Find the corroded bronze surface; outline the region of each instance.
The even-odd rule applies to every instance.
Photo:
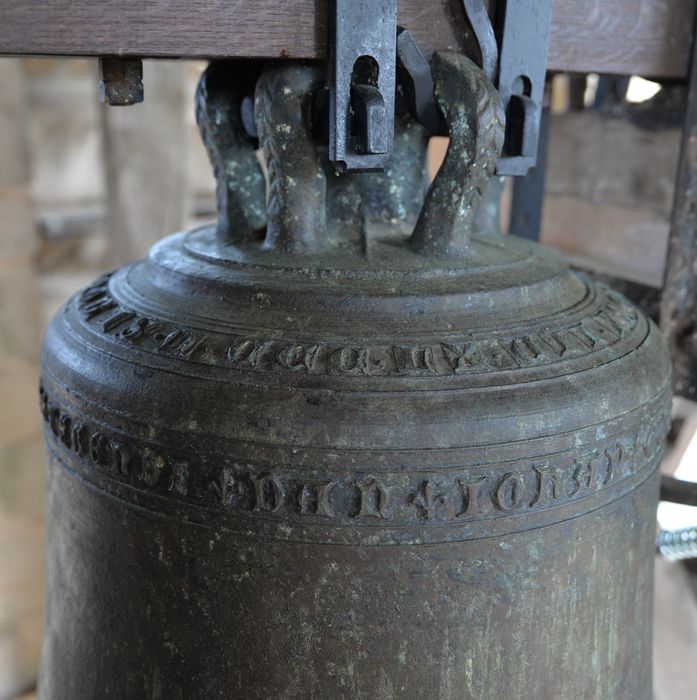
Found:
[[[442,212],[442,239],[438,239],[438,212],[427,203],[427,232],[413,239],[400,223],[386,224],[377,207],[366,206],[362,231],[331,221],[310,235],[286,207],[276,198],[267,215],[282,223],[282,232],[262,240],[221,236],[215,226],[174,236],[154,248],[149,258],[104,277],[69,301],[46,332],[41,395],[49,456],[48,608],[41,690],[43,698],[314,698],[518,700],[522,698],[649,699],[652,574],[658,463],[671,414],[668,354],[656,328],[621,296],[572,272],[552,254],[520,239],[496,239],[468,229],[481,187],[473,187]],[[450,79],[477,86],[466,60],[446,53],[437,74],[443,96],[457,101],[445,115],[468,120],[482,97],[477,88],[455,94],[443,89]],[[340,196],[319,162],[296,179],[288,167],[270,192],[308,187],[309,202]],[[470,150],[474,133],[449,156],[465,168],[489,170],[489,149]],[[298,84],[301,77],[278,65],[259,84]],[[264,128],[284,128],[270,116]]]

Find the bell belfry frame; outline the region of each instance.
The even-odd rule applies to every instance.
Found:
[[[148,98],[140,61],[152,58],[211,59],[197,91],[197,118],[218,184],[218,224],[167,239],[143,261],[101,278],[70,300],[47,332],[40,395],[50,462],[49,508],[56,528],[49,549],[49,606],[43,700],[81,699],[79,681],[91,665],[108,673],[112,697],[155,697],[148,662],[131,669],[132,649],[99,640],[92,650],[74,630],[66,651],[59,639],[78,609],[59,602],[67,590],[94,606],[95,619],[125,635],[124,616],[139,617],[134,644],[141,655],[158,640],[123,589],[113,591],[114,611],[100,611],[91,587],[113,580],[109,560],[98,553],[71,572],[67,563],[94,544],[76,512],[100,522],[95,542],[124,566],[121,588],[140,571],[164,589],[161,599],[142,593],[154,629],[175,629],[174,640],[157,651],[171,693],[218,692],[229,681],[238,694],[302,697],[355,697],[409,697],[396,685],[402,676],[422,692],[439,677],[427,661],[448,669],[500,642],[494,662],[509,670],[515,645],[500,634],[474,642],[456,631],[458,618],[474,628],[491,609],[479,595],[496,591],[489,628],[498,632],[509,618],[517,623],[527,650],[542,652],[530,630],[542,604],[545,581],[524,568],[539,566],[559,583],[566,574],[588,616],[601,612],[604,591],[592,590],[604,566],[619,582],[628,571],[638,582],[637,607],[650,601],[650,570],[640,562],[654,553],[650,519],[659,482],[663,499],[695,505],[694,487],[655,474],[670,421],[670,392],[692,398],[697,391],[697,279],[697,168],[690,153],[697,131],[697,0],[616,2],[613,24],[579,13],[573,0],[552,0],[547,70],[636,75],[687,82],[687,100],[660,319],[670,356],[656,327],[615,292],[568,270],[534,243],[493,239],[477,212],[492,174],[525,175],[538,152],[522,154],[529,124],[511,138],[516,112],[498,97],[541,108],[542,87],[523,78],[497,90],[500,73],[487,75],[487,45],[471,16],[465,24],[452,3],[401,0],[396,21],[389,0],[381,2],[396,42],[390,67],[361,61],[362,34],[352,38],[350,8],[339,23],[327,4],[306,0],[210,3],[198,0],[17,3],[0,0],[0,54],[98,57],[101,101],[125,106]],[[610,612],[637,621],[638,638],[618,652],[601,628],[594,641],[613,660],[595,669],[605,698],[626,686],[610,666],[647,658],[651,635],[647,617],[609,584]],[[534,692],[587,692],[579,664],[520,672]],[[192,610],[191,598],[209,638],[224,633],[209,618],[239,625],[239,639],[222,642],[206,657],[206,640],[176,627]],[[450,150],[427,194],[420,178],[428,134],[450,135]],[[553,619],[549,639],[570,640],[590,654],[595,648],[583,629],[564,630]],[[651,672],[635,667],[629,691],[649,698]],[[204,429],[180,407],[190,395],[211,429],[209,454]],[[263,176],[254,170],[256,149],[264,153],[271,183],[265,212]],[[351,45],[347,68],[331,38],[338,25]],[[497,699],[512,691],[490,668],[483,676]],[[358,652],[379,648],[385,652],[382,675]],[[256,625],[253,608],[260,595],[277,607]],[[341,666],[347,635],[356,643],[356,665]],[[119,540],[118,525],[146,533],[146,542]],[[454,675],[480,700],[483,687],[459,670]],[[408,640],[399,648],[384,629],[391,619]],[[482,290],[501,305],[501,325],[479,295]],[[262,657],[276,654],[278,668],[261,679]],[[530,410],[510,385],[530,383]],[[546,592],[551,611],[561,614],[567,601]],[[218,576],[229,576],[235,593],[228,602]],[[627,542],[633,559],[625,570],[618,557]],[[643,381],[633,397],[626,387],[635,375]],[[486,421],[462,398],[470,392]],[[591,583],[578,574],[590,558]],[[221,310],[221,300],[235,310],[232,322]],[[497,537],[510,556],[486,544]],[[445,682],[442,698],[459,697]],[[191,658],[192,678],[180,669]],[[521,613],[527,598],[539,606]],[[99,655],[114,656],[111,670]]]

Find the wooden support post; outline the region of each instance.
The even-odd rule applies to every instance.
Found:
[[[37,382],[39,331],[39,309],[34,254],[36,242],[30,198],[25,132],[25,99],[21,61],[4,59],[0,63],[0,152],[2,159],[0,170],[0,220],[2,224],[2,244],[0,248],[0,660],[0,697],[11,697],[35,683],[42,626],[43,550],[43,450],[41,442]]]

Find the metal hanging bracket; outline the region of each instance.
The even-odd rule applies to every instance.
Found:
[[[507,124],[504,151],[497,167],[497,174],[523,176],[537,163],[539,136],[543,105],[551,16],[551,0],[497,0],[494,26],[499,49],[499,61],[496,83],[506,112]]]
[[[339,172],[383,170],[391,160],[394,134],[394,112],[396,75],[398,70],[410,111],[433,134],[443,134],[443,120],[433,97],[430,67],[407,30],[397,27],[396,0],[332,0],[330,51],[329,157]],[[481,68],[499,90],[507,121],[505,144],[497,166],[497,174],[523,176],[537,163],[539,136],[543,105],[551,15],[551,0],[497,0],[493,27],[483,0],[463,0],[464,14],[479,45]]]
[[[331,6],[329,135],[329,158],[340,172],[361,171],[378,171],[384,169],[391,159],[394,139],[394,113],[396,82],[397,0],[331,0]]]

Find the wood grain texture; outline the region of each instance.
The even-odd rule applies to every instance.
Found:
[[[0,0],[0,54],[115,55],[202,58],[226,56],[247,56],[315,58],[324,56],[327,30],[327,0],[106,0],[45,0]],[[650,76],[681,77],[687,75],[696,0],[554,0],[549,66],[554,70],[587,72],[636,73]],[[461,3],[457,0],[400,0],[399,22],[411,30],[421,46],[428,50],[460,47]]]
[[[550,67],[571,72],[596,72],[682,77],[687,75],[690,61],[695,9],[695,0],[554,0],[550,52]]]

